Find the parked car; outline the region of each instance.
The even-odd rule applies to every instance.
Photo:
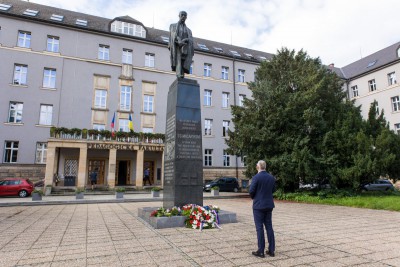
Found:
[[[29,196],[34,189],[34,185],[29,179],[23,178],[8,178],[0,180],[0,196],[14,196],[25,197]]]
[[[229,191],[238,192],[239,190],[239,186],[238,179],[233,177],[221,177],[205,184],[203,188],[204,191],[210,191],[212,187],[217,186],[218,186],[220,191]]]
[[[361,185],[361,189],[363,190],[370,191],[384,191],[393,190],[394,188],[393,184],[388,180],[384,179],[374,180],[373,182]]]

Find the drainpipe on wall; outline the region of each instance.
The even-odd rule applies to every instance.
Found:
[[[232,106],[236,106],[236,82],[235,65],[235,57],[233,54],[233,89],[234,101],[234,105]],[[236,154],[235,157],[235,164],[236,178],[240,178],[238,176],[238,158]]]

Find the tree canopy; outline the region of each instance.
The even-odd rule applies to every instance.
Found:
[[[277,177],[279,186],[287,190],[298,189],[299,182],[310,183],[320,183],[325,180],[338,187],[358,187],[360,183],[376,179],[381,175],[396,178],[400,174],[399,155],[399,136],[389,130],[383,114],[376,111],[376,102],[372,103],[368,120],[363,120],[360,109],[347,99],[343,87],[343,82],[332,70],[321,64],[320,60],[309,57],[306,52],[283,48],[269,61],[263,62],[256,72],[256,80],[248,84],[252,94],[252,99],[245,99],[243,106],[232,106],[233,121],[236,130],[229,132],[227,143],[231,153],[245,158],[247,166],[245,174],[250,177],[256,173],[255,164],[261,158],[267,162],[269,171]]]

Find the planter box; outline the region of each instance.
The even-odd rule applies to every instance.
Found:
[[[151,212],[157,209],[156,207],[145,207],[138,209],[138,216],[150,224],[153,228],[157,229],[170,228],[181,227],[185,227],[185,221],[186,217],[184,216],[161,217],[150,217]],[[225,211],[220,210],[218,214],[220,224],[232,223],[236,223],[237,221],[236,213]]]
[[[32,201],[41,201],[42,199],[42,195],[38,193],[32,193]]]
[[[82,191],[81,193],[77,193],[76,195],[76,199],[84,199],[84,194]]]
[[[123,199],[124,197],[124,192],[116,192],[116,199]]]
[[[219,196],[219,190],[215,190],[211,189],[211,195],[214,196]]]
[[[151,191],[152,197],[160,197],[160,191]]]

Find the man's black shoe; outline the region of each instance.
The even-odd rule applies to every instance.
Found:
[[[273,252],[271,252],[267,250],[266,253],[268,255],[272,257],[275,257],[275,253]]]
[[[258,252],[259,251],[255,251],[251,253],[254,255],[254,256],[264,258],[265,257],[264,253]]]

